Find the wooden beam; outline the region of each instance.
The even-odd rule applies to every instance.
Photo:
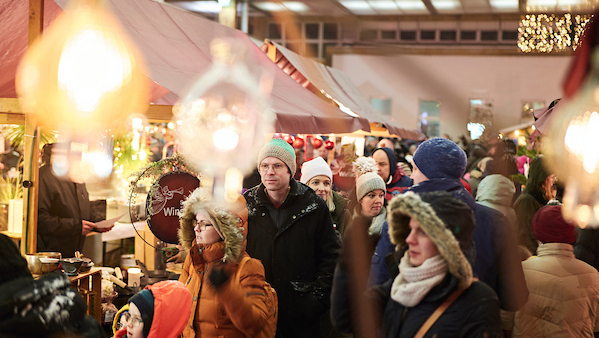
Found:
[[[173,117],[173,106],[167,105],[150,105],[146,113],[146,118],[148,122],[155,122],[160,123],[167,122],[171,122]]]
[[[25,125],[25,116],[21,109],[20,104],[18,99],[14,98],[0,98],[0,124],[12,124]]]
[[[25,254],[37,252],[37,208],[38,205],[39,171],[38,159],[39,155],[39,128],[33,114],[25,114],[25,149],[23,165],[23,179],[30,182],[30,187],[24,188],[23,197],[23,213],[24,217],[23,228],[23,235],[21,243],[21,253]],[[29,0],[29,16],[28,45],[29,47],[42,35],[44,10],[44,0]]]

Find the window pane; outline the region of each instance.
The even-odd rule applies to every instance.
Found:
[[[338,38],[338,24],[336,23],[324,23],[323,28],[323,38],[326,40],[337,40]]]
[[[271,39],[281,39],[282,35],[281,34],[281,25],[276,23],[270,23],[268,27],[268,38]]]
[[[309,23],[305,24],[305,38],[308,39],[318,39],[319,37],[319,24],[317,23]]]
[[[436,38],[436,31],[434,30],[421,30],[420,33],[420,39],[423,40],[435,40]]]

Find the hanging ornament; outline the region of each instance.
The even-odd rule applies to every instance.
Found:
[[[323,145],[323,141],[322,138],[318,137],[314,137],[312,143],[313,141],[313,145],[314,149],[318,149],[319,148]]]
[[[304,147],[305,143],[304,139],[302,137],[298,136],[296,136],[294,141],[293,142],[292,146],[296,149],[300,149],[300,148]]]
[[[295,140],[294,136],[293,136],[289,134],[283,134],[283,139],[288,143],[293,146],[294,140]]]
[[[547,156],[550,172],[555,174],[557,178],[565,181],[565,193],[563,199],[562,211],[565,219],[576,223],[581,227],[591,226],[595,228],[599,227],[599,84],[599,54],[596,49],[592,55],[592,69],[585,83],[571,100],[560,106],[550,117],[548,130],[543,141],[543,151]]]
[[[335,145],[335,144],[331,139],[327,139],[329,140],[325,141],[325,149],[329,150],[329,151],[334,149]]]
[[[254,169],[259,147],[254,146],[263,142],[265,134],[272,132],[275,117],[269,107],[268,100],[272,78],[263,74],[252,73],[244,62],[248,55],[245,45],[234,40],[215,39],[211,44],[213,64],[200,78],[182,98],[174,111],[177,122],[177,133],[182,154],[187,158],[189,163],[202,173],[213,179],[212,186],[214,201],[218,203],[234,201],[241,190],[243,175]],[[206,179],[207,187],[210,183]]]

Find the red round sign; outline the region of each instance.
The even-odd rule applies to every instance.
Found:
[[[173,171],[163,175],[154,183],[146,201],[146,212],[148,225],[154,235],[163,242],[174,244],[178,243],[179,216],[183,211],[182,203],[194,190],[200,186],[200,181],[196,176],[190,173],[181,171]]]

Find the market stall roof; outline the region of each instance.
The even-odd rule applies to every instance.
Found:
[[[327,98],[332,100],[341,106],[348,108],[352,112],[367,119],[372,123],[385,128],[389,134],[386,135],[392,134],[407,139],[419,140],[424,138],[423,134],[416,130],[405,129],[392,122],[385,116],[381,114],[366,100],[344,72],[340,70],[324,65],[306,57],[301,56],[277,43],[269,41],[266,41],[262,47],[262,51],[268,54],[271,59],[292,78],[303,86],[323,95]],[[369,130],[363,131],[367,135]]]
[[[196,79],[211,66],[210,42],[215,38],[234,38],[238,44],[244,44],[249,49],[244,59],[254,67],[259,67],[273,74],[274,83],[271,95],[271,105],[276,114],[275,130],[279,132],[294,133],[333,133],[349,132],[362,129],[369,129],[369,123],[365,118],[348,116],[333,105],[322,100],[290,78],[267,58],[246,34],[203,18],[170,5],[148,0],[106,0],[107,4],[140,50],[145,59],[149,73],[148,77],[155,83],[152,91],[154,104],[174,104],[179,96],[183,95]],[[0,8],[5,8],[0,13],[0,96],[5,98],[16,97],[14,81],[17,65],[27,48],[28,6],[29,0],[0,0]],[[45,0],[44,27],[56,17],[67,4],[67,0]]]

